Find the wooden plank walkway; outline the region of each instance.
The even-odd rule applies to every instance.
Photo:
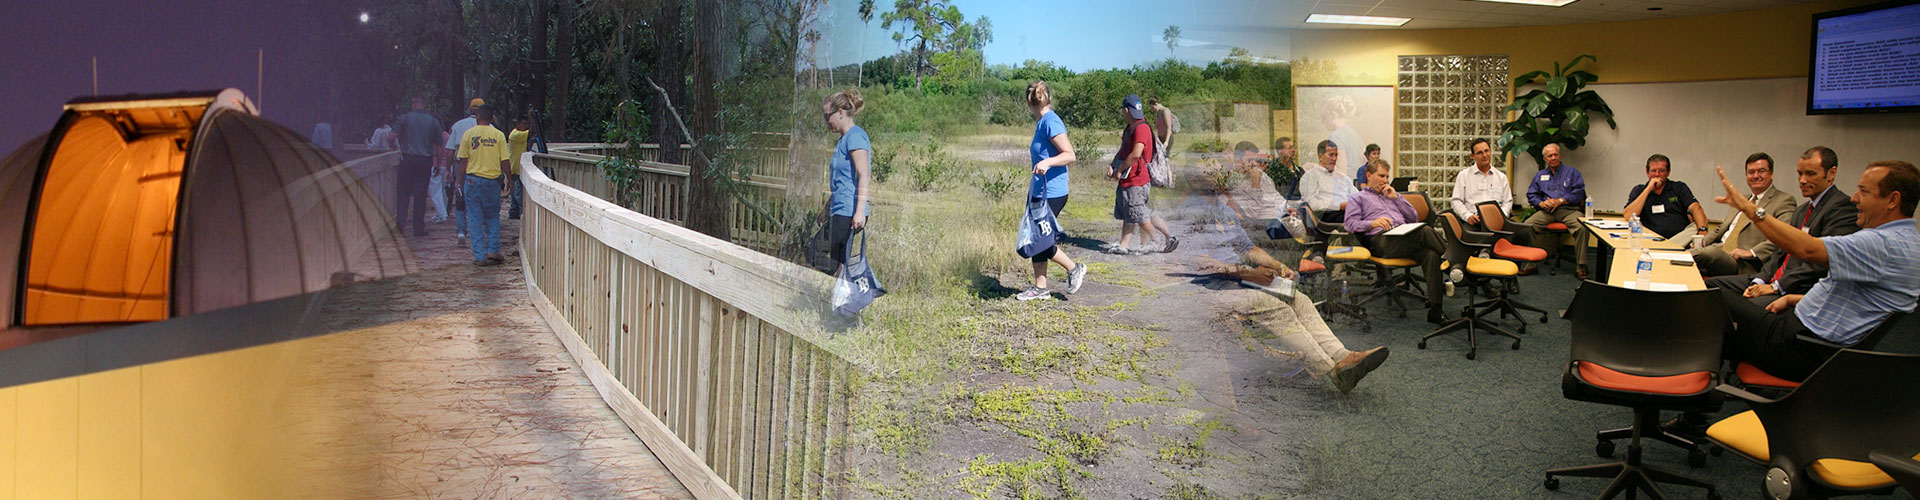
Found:
[[[466,246],[455,243],[453,223],[431,223],[429,237],[413,239],[413,248],[423,271],[382,286],[350,288],[334,297],[322,315],[339,332],[313,339],[323,344],[302,350],[303,375],[285,414],[300,419],[286,427],[311,473],[312,491],[361,498],[692,498],[690,494],[608,407],[530,303],[516,254],[518,221],[502,219],[502,248],[509,262],[499,267],[474,267]]]

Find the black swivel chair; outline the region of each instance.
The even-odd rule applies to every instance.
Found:
[[[1870,462],[1875,451],[1891,457],[1912,457],[1920,453],[1920,383],[1920,355],[1842,349],[1790,393],[1777,399],[1769,399],[1724,383],[1718,391],[1747,401],[1752,409],[1717,422],[1708,428],[1708,438],[1741,456],[1770,466],[1761,485],[1766,498],[1789,500],[1869,493],[1880,494],[1891,492],[1897,481]]]
[[[1468,291],[1469,304],[1463,309],[1461,317],[1423,336],[1416,346],[1425,350],[1429,339],[1462,329],[1466,330],[1468,347],[1467,360],[1475,359],[1477,351],[1476,330],[1483,330],[1514,339],[1511,349],[1520,349],[1520,338],[1513,333],[1495,325],[1483,318],[1485,314],[1500,310],[1501,304],[1507,300],[1508,287],[1500,283],[1517,277],[1518,267],[1510,261],[1469,256],[1463,275],[1467,283],[1462,284]],[[1449,211],[1441,214],[1441,225],[1447,232],[1451,253],[1471,255],[1491,246],[1489,233],[1466,232],[1456,214]],[[1495,295],[1487,300],[1475,302],[1479,283],[1494,282]],[[1525,331],[1524,320],[1519,329]]]
[[[1660,410],[1711,410],[1717,403],[1714,393],[1721,361],[1722,332],[1729,318],[1717,290],[1662,292],[1634,290],[1586,280],[1578,290],[1565,316],[1572,321],[1571,356],[1562,378],[1563,394],[1569,399],[1632,407],[1634,415],[1626,455],[1621,462],[1548,470],[1544,486],[1551,491],[1559,488],[1559,476],[1615,478],[1598,498],[1605,500],[1624,492],[1643,491],[1655,498],[1666,498],[1657,482],[1706,488],[1709,500],[1720,497],[1711,483],[1643,464],[1640,437],[1648,435],[1660,440]],[[1690,457],[1702,453],[1690,442],[1686,442]],[[1611,446],[1602,435],[1602,443]]]
[[[1419,272],[1423,263],[1410,258],[1389,258],[1375,255],[1367,260],[1373,267],[1377,276],[1375,286],[1366,298],[1358,302],[1365,304],[1384,298],[1393,303],[1399,312],[1401,318],[1407,317],[1405,304],[1399,300],[1403,297],[1411,298],[1425,304],[1425,277]],[[1427,223],[1431,218],[1431,206],[1425,194],[1417,191],[1408,191],[1400,193],[1416,211],[1415,223]]]
[[[1885,473],[1891,476],[1911,495],[1920,496],[1920,462],[1912,458],[1893,455],[1883,452],[1876,451],[1871,453],[1869,457],[1871,462]]]
[[[1872,330],[1858,342],[1851,346],[1838,345],[1813,336],[1801,335],[1798,340],[1807,345],[1832,353],[1848,348],[1869,351],[1874,350],[1880,341],[1893,331],[1905,328],[1913,328],[1920,325],[1920,319],[1913,319],[1913,312],[1894,312]],[[1801,382],[1775,376],[1748,362],[1737,362],[1735,366],[1733,383],[1751,391],[1771,392],[1776,394],[1798,387]]]
[[[1334,266],[1341,264],[1354,265],[1368,260],[1372,254],[1363,246],[1353,245],[1349,246],[1333,245],[1335,239],[1351,240],[1353,236],[1347,232],[1342,224],[1323,221],[1320,213],[1303,204],[1299,206],[1305,215],[1307,228],[1311,241],[1305,242],[1308,246],[1308,255],[1319,254],[1325,257],[1326,274],[1330,275]],[[1359,321],[1363,331],[1371,331],[1370,320],[1365,309],[1357,302],[1338,295],[1331,285],[1332,279],[1328,278],[1329,289],[1315,304],[1321,313],[1328,316],[1344,315]]]

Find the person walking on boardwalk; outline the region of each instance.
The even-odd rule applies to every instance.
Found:
[[[485,105],[476,110],[476,123],[461,136],[456,153],[465,174],[463,192],[465,198],[467,230],[472,237],[470,246],[476,266],[500,265],[505,260],[500,253],[499,232],[501,199],[503,192],[503,177],[508,168],[508,149],[505,135],[492,126],[493,110]]]
[[[424,221],[429,197],[428,189],[434,154],[439,148],[440,121],[426,112],[424,100],[415,97],[410,103],[411,110],[396,119],[396,133],[401,154],[400,172],[395,210],[397,227],[410,228],[414,237],[424,236],[426,228]]]
[[[841,267],[846,265],[848,245],[853,236],[865,228],[869,215],[869,199],[873,190],[871,174],[871,146],[867,133],[855,123],[854,116],[863,109],[864,101],[858,90],[849,89],[829,95],[822,104],[823,120],[829,129],[840,135],[829,161],[830,193],[825,211],[831,256],[836,264],[834,275],[838,275]]]

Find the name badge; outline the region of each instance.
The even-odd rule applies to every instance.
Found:
[[[1539,176],[1539,181],[1550,181],[1551,179],[1551,175],[1549,174],[1543,174]]]
[[[1651,214],[1664,214],[1666,211],[1666,205],[1653,205],[1651,208]]]

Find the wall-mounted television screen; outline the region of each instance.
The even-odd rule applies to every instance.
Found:
[[[1813,114],[1920,111],[1920,0],[1901,0],[1854,8],[1821,13],[1813,15],[1811,57],[1807,112]]]

